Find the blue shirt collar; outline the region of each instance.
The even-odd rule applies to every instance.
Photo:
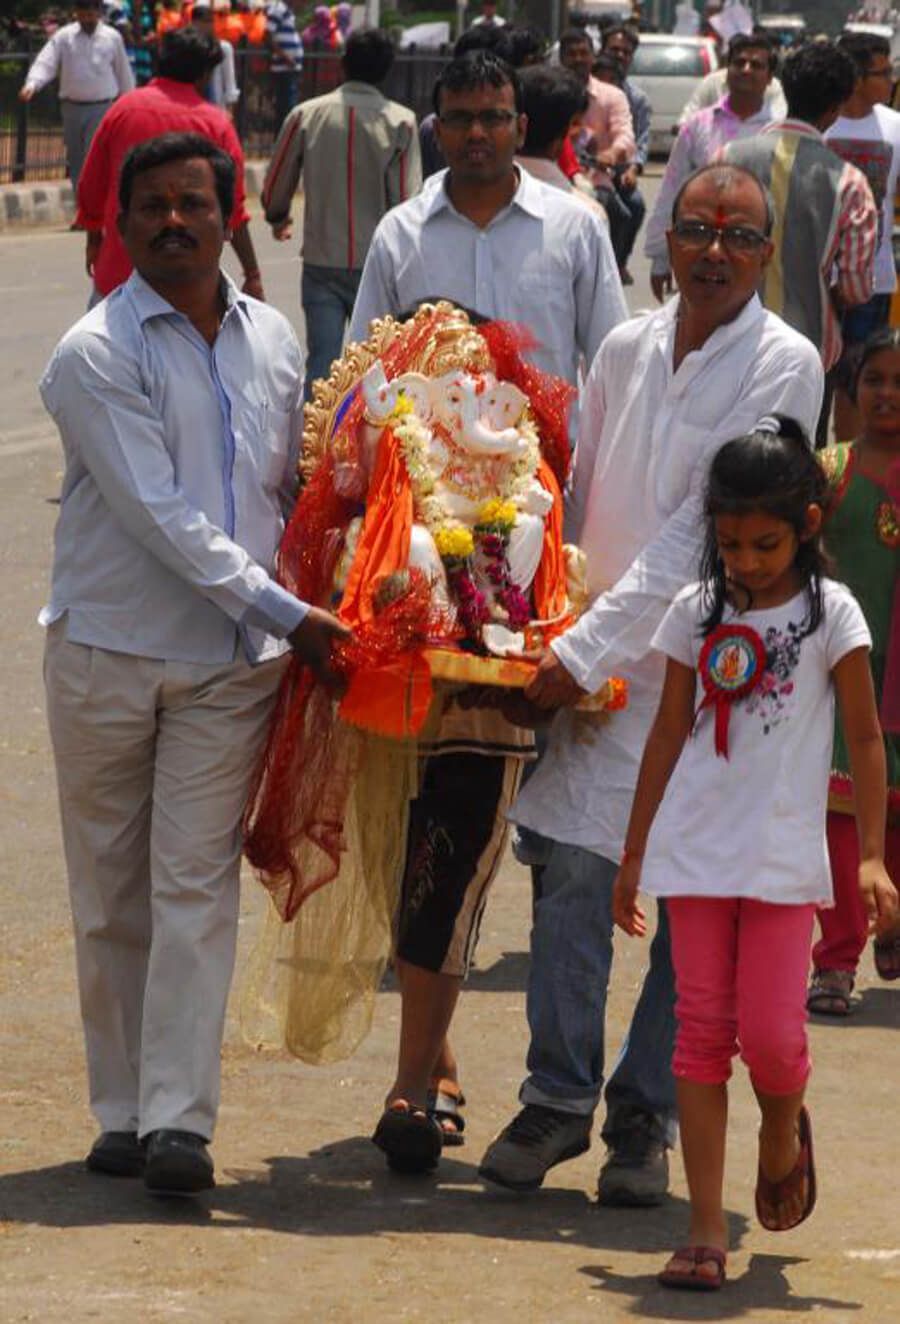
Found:
[[[135,269],[123,287],[130,298],[136,311],[141,324],[155,317],[172,315],[184,316],[158,293]],[[232,308],[237,307],[244,315],[251,316],[250,301],[236,286],[226,272],[220,271],[221,284],[226,306],[226,316]]]

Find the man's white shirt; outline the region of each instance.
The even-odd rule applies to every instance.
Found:
[[[697,577],[704,530],[703,499],[710,460],[723,443],[752,429],[762,416],[778,413],[793,417],[813,436],[821,404],[824,379],[818,354],[809,341],[762,307],[755,295],[733,322],[719,328],[700,350],[687,355],[674,374],[672,368],[678,297],[654,313],[637,315],[610,334],[595,360],[585,386],[567,533],[585,552],[591,608],[552,647],[571,675],[590,693],[613,675],[625,676],[629,685],[628,708],[605,721],[569,710],[555,717],[543,761],[520,795],[512,814],[514,821],[554,839],[584,847],[614,860],[620,855],[643,747],[660,698],[665,661],[649,649],[654,632],[678,591]]]
[[[93,33],[87,34],[76,21],[59,29],[40,50],[26,75],[25,88],[38,91],[59,77],[59,99],[85,103],[111,100],[135,87],[134,78],[121,35],[113,28],[102,22],[98,23]]]
[[[558,189],[543,184],[522,170],[514,197],[483,229],[455,210],[446,188],[447,170],[428,178],[420,194],[390,211],[377,226],[364,268],[349,331],[351,340],[365,340],[372,319],[411,311],[425,298],[445,298],[487,317],[524,324],[539,344],[528,356],[538,367],[577,383],[581,358],[589,366],[606,335],[628,315],[608,232],[600,218]]]

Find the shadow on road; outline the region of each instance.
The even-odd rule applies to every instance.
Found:
[[[465,993],[517,993],[526,992],[530,965],[530,952],[525,951],[504,951],[498,959],[489,966],[472,965],[465,984]],[[394,970],[389,967],[384,973],[379,988],[379,992],[399,992],[399,987]]]
[[[465,986],[466,993],[479,992],[502,992],[507,993],[524,992],[527,988],[530,965],[530,955],[528,951],[504,952],[500,958],[487,968],[474,967],[469,973]]]
[[[86,1172],[80,1162],[0,1176],[0,1220],[61,1228],[134,1223],[238,1226],[308,1236],[354,1238],[390,1233],[461,1234],[544,1244],[571,1244],[614,1251],[662,1254],[682,1239],[687,1221],[687,1202],[673,1198],[657,1209],[600,1209],[582,1190],[550,1188],[526,1197],[484,1188],[477,1182],[476,1163],[444,1158],[437,1173],[424,1177],[399,1177],[387,1171],[382,1154],[361,1136],[320,1148],[305,1156],[277,1156],[252,1169],[223,1169],[223,1184],[195,1201],[158,1200],[147,1195],[139,1181],[99,1177]],[[748,1226],[743,1215],[730,1215],[732,1243],[738,1245]]]
[[[785,1271],[803,1259],[753,1253],[746,1272],[729,1280],[726,1292],[708,1295],[677,1294],[660,1288],[654,1275],[674,1246],[683,1243],[687,1217],[687,1201],[672,1198],[656,1210],[601,1209],[581,1190],[552,1188],[524,1197],[482,1188],[477,1181],[475,1163],[443,1158],[438,1173],[427,1177],[397,1177],[386,1170],[382,1156],[361,1136],[316,1149],[305,1156],[276,1156],[251,1169],[224,1168],[222,1185],[196,1201],[158,1200],[147,1195],[139,1181],[88,1175],[80,1162],[0,1176],[0,1221],[60,1228],[120,1225],[259,1229],[308,1237],[367,1238],[385,1234],[465,1235],[550,1246],[574,1245],[596,1250],[647,1255],[659,1261],[650,1273],[627,1276],[604,1264],[585,1264],[580,1270],[598,1290],[629,1299],[628,1312],[638,1318],[661,1320],[734,1320],[760,1312],[858,1311],[860,1302],[793,1294]],[[729,1213],[731,1248],[738,1249],[749,1224],[744,1214]]]
[[[660,1287],[654,1274],[628,1277],[603,1266],[587,1266],[581,1271],[596,1281],[596,1290],[633,1298],[630,1311],[635,1317],[668,1321],[695,1320],[733,1320],[759,1311],[802,1313],[825,1310],[855,1311],[862,1309],[861,1303],[825,1297],[796,1295],[792,1291],[785,1272],[790,1266],[805,1262],[803,1258],[752,1254],[746,1273],[730,1280],[722,1293],[697,1294],[680,1293]]]

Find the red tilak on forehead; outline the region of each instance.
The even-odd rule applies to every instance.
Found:
[[[715,223],[716,227],[721,228],[725,225],[727,217],[724,209],[720,203],[717,208],[715,216]]]

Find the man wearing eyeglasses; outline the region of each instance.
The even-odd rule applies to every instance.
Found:
[[[512,820],[526,828],[537,887],[527,1002],[531,1038],[519,1112],[486,1152],[479,1171],[485,1179],[518,1191],[535,1190],[550,1167],[587,1150],[604,1083],[604,1016],[612,953],[612,891],[643,748],[659,701],[665,660],[650,647],[656,629],[675,594],[697,574],[703,531],[703,496],[709,462],[723,442],[748,431],[765,415],[783,412],[812,432],[819,412],[824,378],[817,353],[808,340],[761,306],[756,292],[772,254],[770,205],[762,185],[749,171],[714,165],[693,175],[676,195],[666,244],[678,295],[659,310],[632,318],[606,338],[585,384],[567,533],[584,550],[590,604],[575,626],[551,644],[525,694],[539,710],[557,711],[541,761],[512,808]],[[675,1142],[675,1091],[670,1066],[674,1032],[674,991],[665,908],[661,907],[648,970],[623,1050],[606,1086],[602,1137],[609,1151],[597,1184],[601,1204],[641,1206],[661,1203],[668,1183],[667,1149]],[[614,674],[628,679],[629,706],[603,726],[573,706]]]
[[[645,254],[651,261],[651,288],[659,302],[672,290],[672,277],[669,263],[666,237],[672,213],[672,202],[684,181],[696,170],[712,161],[723,148],[736,139],[755,135],[772,120],[772,111],[764,96],[776,66],[776,54],[765,36],[739,34],[733,38],[728,48],[727,67],[727,94],[713,107],[700,111],[681,127],[672,149],[658,195],[646,227]]]
[[[364,340],[373,318],[404,313],[427,299],[445,297],[484,316],[524,324],[537,344],[527,355],[540,368],[577,383],[581,363],[589,365],[607,334],[628,315],[605,222],[575,199],[519,170],[514,159],[526,136],[522,89],[516,72],[488,51],[478,50],[452,61],[440,74],[435,90],[436,131],[449,168],[427,179],[421,194],[391,211],[378,225],[365,264],[350,327],[351,339]],[[373,1137],[395,1168],[433,1167],[443,1138],[432,1116],[443,1113],[444,1144],[462,1143],[457,1066],[446,1037],[474,943],[486,895],[503,855],[507,812],[524,760],[533,756],[534,737],[493,710],[463,711],[453,703],[444,715],[421,779],[423,791],[415,818],[421,837],[410,836],[396,961],[402,1004],[399,1062],[385,1114]],[[439,924],[430,897],[437,894],[456,910],[451,925]]]
[[[879,217],[872,297],[866,303],[847,310],[842,319],[843,352],[832,377],[835,390],[835,434],[839,440],[856,436],[859,420],[849,392],[861,346],[870,335],[888,323],[891,298],[896,282],[892,241],[894,207],[900,169],[900,115],[886,104],[890,100],[893,79],[890,40],[875,33],[847,33],[837,43],[853,62],[856,78],[854,89],[825,138],[830,149],[863,172],[872,190]]]
[[[364,340],[372,318],[407,312],[425,298],[445,297],[486,317],[524,323],[538,343],[529,356],[537,366],[577,384],[580,363],[590,364],[606,334],[628,314],[606,229],[600,220],[559,191],[518,170],[514,158],[524,142],[526,126],[521,86],[516,71],[492,54],[479,49],[451,62],[441,73],[434,92],[438,139],[450,168],[429,178],[419,196],[392,210],[377,226],[365,264],[350,326],[350,339]]]

